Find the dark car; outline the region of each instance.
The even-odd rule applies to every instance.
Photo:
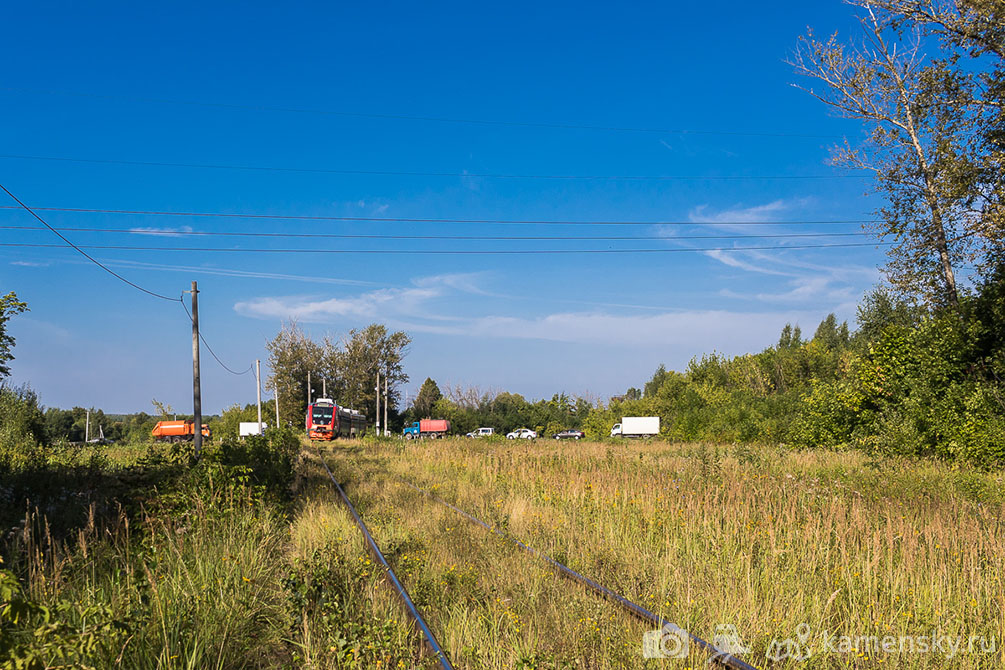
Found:
[[[585,438],[585,433],[581,431],[573,429],[567,429],[555,434],[554,438],[558,440],[565,439],[574,439],[578,440],[584,438]]]

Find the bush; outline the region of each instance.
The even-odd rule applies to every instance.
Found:
[[[300,450],[300,442],[296,433],[288,427],[266,429],[266,436],[249,436],[245,438],[225,437],[221,442],[218,450],[207,449],[205,457],[208,461],[230,466],[242,466],[247,468],[255,484],[278,490],[287,489],[292,482],[294,469],[294,460]]]

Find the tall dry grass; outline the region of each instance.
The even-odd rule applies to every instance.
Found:
[[[708,640],[722,623],[736,626],[755,666],[796,667],[1000,668],[1005,638],[1002,517],[1005,486],[1000,475],[957,469],[933,462],[868,457],[859,453],[791,452],[770,448],[644,443],[479,443],[465,439],[415,443],[339,444],[326,455],[419,604],[426,610],[445,647],[460,667],[657,667],[640,657],[644,625],[551,572],[544,564],[399,483],[403,476]],[[845,653],[828,653],[823,641],[841,636],[917,636],[983,636],[997,651],[964,653],[874,653],[861,644]],[[809,661],[771,663],[764,657],[774,638],[794,638],[799,624],[809,624],[811,634],[804,645],[818,651]],[[697,653],[687,663],[704,663]]]

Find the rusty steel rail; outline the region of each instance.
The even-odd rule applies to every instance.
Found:
[[[713,644],[687,631],[589,578],[571,569],[547,555],[529,546],[517,539],[482,521],[474,516],[399,476],[400,481],[421,494],[453,510],[470,521],[492,532],[551,565],[562,575],[585,586],[618,605],[637,617],[674,634],[685,634],[692,643],[710,654],[710,661],[733,670],[758,670],[756,667],[729,653],[720,649]]]
[[[379,548],[362,519],[328,466],[319,447],[318,449],[319,459],[327,472],[339,495],[341,501],[349,511],[364,537],[367,548],[372,557],[382,568],[395,590],[397,596],[406,609],[413,623],[422,635],[422,642],[429,654],[436,658],[441,670],[453,670],[453,667],[403,585],[397,577]]]

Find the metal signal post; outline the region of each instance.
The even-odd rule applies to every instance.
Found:
[[[278,387],[278,383],[275,383],[274,387],[275,401],[276,423],[276,429],[280,426],[279,396]]]
[[[262,422],[261,388],[260,367],[260,359],[256,359],[255,363],[256,379],[257,407],[258,429],[258,434],[263,435]]]

